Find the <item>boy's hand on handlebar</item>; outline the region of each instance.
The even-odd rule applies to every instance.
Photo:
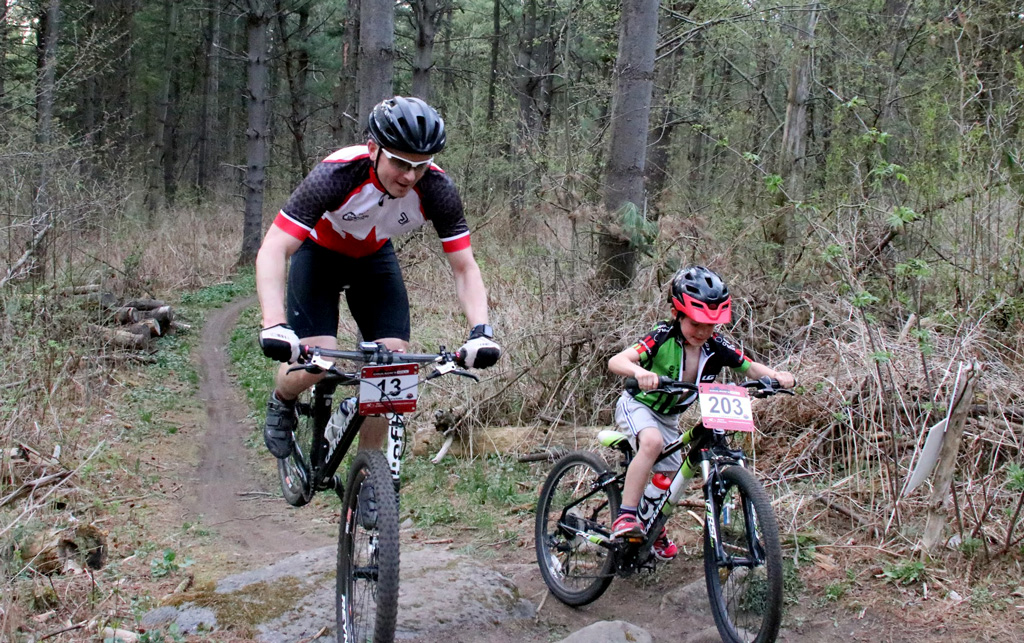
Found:
[[[259,343],[266,357],[282,362],[293,363],[299,358],[299,339],[294,331],[286,324],[278,324],[273,326],[261,329],[259,336]]]
[[[639,368],[635,372],[634,376],[641,390],[648,391],[658,388],[660,384],[660,379],[658,375],[645,369]]]
[[[779,383],[782,388],[790,389],[796,386],[796,378],[792,373],[785,371],[776,371],[776,375],[774,379],[778,380]]]

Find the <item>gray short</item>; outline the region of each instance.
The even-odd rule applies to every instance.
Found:
[[[638,446],[637,437],[640,431],[649,428],[657,428],[661,434],[664,444],[668,444],[677,439],[680,435],[678,424],[679,415],[668,415],[657,413],[647,406],[635,400],[630,394],[623,392],[616,405],[615,416],[615,423],[620,430],[630,436],[630,441],[635,450]],[[655,464],[653,471],[674,474],[682,464],[681,451],[677,452]]]

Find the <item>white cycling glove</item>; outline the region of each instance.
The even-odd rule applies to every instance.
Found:
[[[298,360],[300,347],[299,339],[294,331],[286,324],[278,324],[261,330],[259,336],[259,343],[266,357],[282,362],[292,363]]]
[[[492,366],[498,361],[501,354],[501,347],[492,341],[493,332],[490,326],[485,324],[479,324],[472,329],[469,340],[457,351],[458,362],[462,367],[483,369]]]

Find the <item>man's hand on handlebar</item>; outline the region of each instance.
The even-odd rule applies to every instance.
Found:
[[[286,324],[278,324],[262,329],[259,335],[259,343],[266,357],[282,362],[293,363],[299,358],[299,339],[291,327]]]
[[[471,332],[468,340],[456,353],[458,365],[465,368],[474,368],[483,369],[494,365],[501,356],[501,347],[493,341],[493,332],[489,325],[481,324],[474,327]]]

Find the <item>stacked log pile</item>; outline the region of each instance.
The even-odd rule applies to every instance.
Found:
[[[106,344],[125,349],[146,351],[152,349],[154,339],[177,331],[189,329],[187,325],[176,321],[173,308],[164,301],[155,299],[137,299],[122,301],[111,293],[99,291],[97,286],[76,287],[72,296],[81,297],[84,306],[97,309],[104,312],[100,317],[104,324],[87,324],[88,331]]]

